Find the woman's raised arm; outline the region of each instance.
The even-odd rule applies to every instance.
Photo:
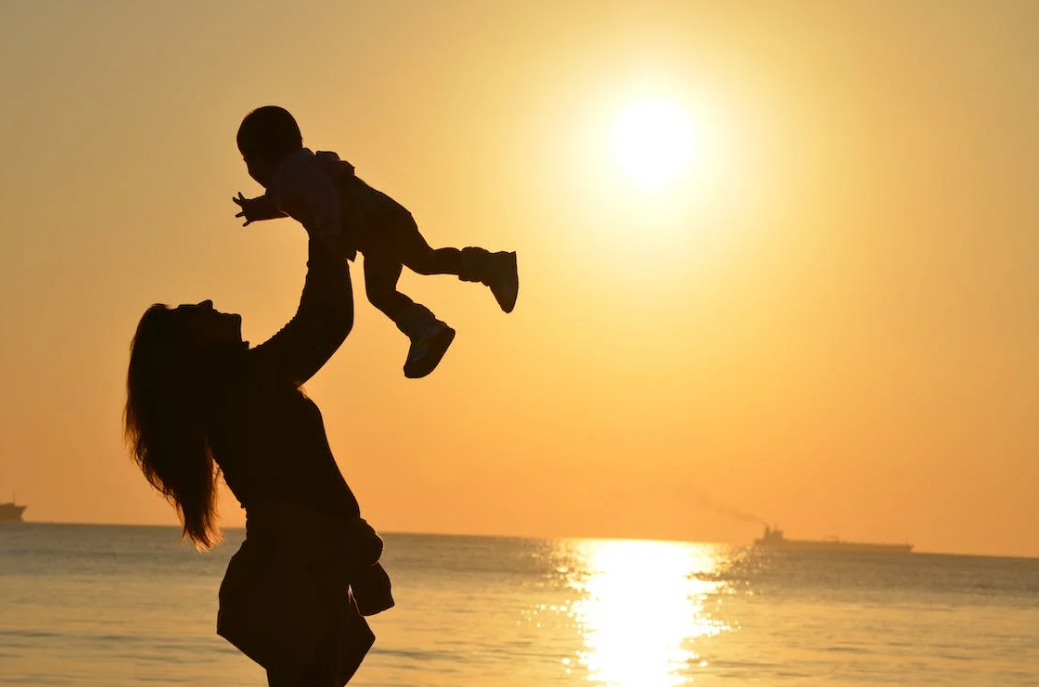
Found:
[[[341,345],[352,328],[354,311],[352,287],[347,262],[313,238],[309,243],[308,272],[297,312],[287,324],[267,341],[253,349],[252,354],[258,357],[261,365],[277,374],[286,376],[298,385],[305,383],[325,364]]]

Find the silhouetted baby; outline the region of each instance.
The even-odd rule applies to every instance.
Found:
[[[332,244],[338,253],[350,260],[363,253],[366,296],[374,306],[388,316],[411,341],[403,373],[411,379],[432,373],[452,342],[456,331],[438,319],[430,310],[396,290],[403,265],[421,275],[448,274],[488,286],[504,313],[512,312],[518,295],[517,261],[515,252],[491,252],[479,247],[432,249],[420,233],[410,212],[387,195],[369,186],[354,174],[354,167],[330,151],[313,152],[303,146],[299,125],[288,111],[278,106],[264,106],[253,111],[244,118],[237,133],[237,144],[252,178],[266,189],[266,194],[249,200],[240,193],[234,200],[242,210],[234,216],[244,218],[246,223],[289,216],[301,223],[313,239]]]

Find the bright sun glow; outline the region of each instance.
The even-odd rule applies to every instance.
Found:
[[[658,189],[669,185],[689,166],[693,151],[692,123],[684,110],[674,102],[660,99],[641,101],[624,110],[616,121],[613,133],[613,145],[616,158],[626,176],[638,186],[650,189]]]

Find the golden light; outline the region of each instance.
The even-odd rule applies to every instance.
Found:
[[[630,181],[643,188],[654,189],[666,187],[676,180],[690,165],[694,142],[692,122],[686,112],[675,102],[665,99],[649,99],[638,102],[621,112],[615,123],[613,131],[613,149],[615,157],[623,173]]]
[[[714,618],[705,601],[719,593],[722,583],[700,577],[716,572],[722,562],[710,546],[644,541],[585,541],[579,543],[578,557],[583,560],[583,575],[571,580],[571,586],[583,596],[573,604],[572,611],[583,635],[585,649],[578,654],[578,661],[587,669],[589,682],[610,687],[674,687],[690,682],[691,666],[707,667],[693,647],[696,643],[729,629],[725,624]]]

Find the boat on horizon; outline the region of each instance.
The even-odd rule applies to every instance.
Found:
[[[0,503],[0,523],[9,522],[23,522],[22,516],[28,505],[21,505],[17,504],[13,501],[5,503]]]
[[[907,554],[912,551],[913,545],[908,543],[902,544],[876,543],[843,541],[836,537],[822,540],[809,540],[787,539],[780,528],[766,526],[763,536],[754,540],[755,547],[805,551],[831,551],[864,552],[899,554]]]

